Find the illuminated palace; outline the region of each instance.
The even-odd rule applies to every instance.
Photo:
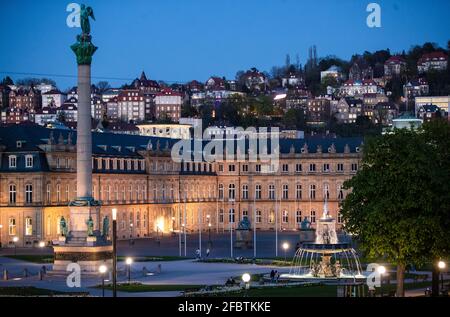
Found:
[[[327,199],[329,212],[340,222],[339,203],[347,194],[342,188],[344,181],[352,177],[357,171],[361,156],[362,138],[333,138],[287,139],[280,140],[279,169],[273,173],[265,173],[267,166],[259,162],[249,162],[248,157],[242,161],[233,160],[222,162],[187,162],[175,163],[171,156],[171,149],[177,140],[143,136],[102,133],[93,133],[93,157],[92,161],[94,198],[101,202],[101,220],[108,214],[110,219],[112,208],[118,208],[118,235],[120,239],[150,237],[159,232],[180,231],[184,226],[188,233],[211,228],[220,232],[236,228],[242,217],[247,216],[257,230],[274,230],[277,224],[279,230],[297,230],[303,217],[308,217],[314,227],[323,210],[323,201]],[[70,222],[69,202],[76,198],[76,131],[49,129],[32,125],[16,125],[0,128],[0,242],[5,246],[13,246],[13,238],[18,237],[17,246],[33,246],[40,241],[58,241],[61,216]]]

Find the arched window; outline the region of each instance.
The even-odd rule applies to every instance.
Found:
[[[25,187],[25,199],[26,203],[32,203],[33,201],[33,188],[32,184],[27,184]]]
[[[255,199],[259,200],[260,199],[262,198],[262,194],[261,185],[259,184],[258,183],[255,187]]]
[[[324,194],[323,192],[324,197],[322,198],[329,200],[330,198],[329,185],[325,183],[324,186]]]
[[[70,199],[70,188],[69,184],[66,184],[65,191],[65,201],[69,201]]]
[[[246,184],[245,183],[242,187],[242,199],[247,200],[248,198],[248,185]]]
[[[344,198],[343,185],[338,185],[338,200],[343,200]]]
[[[221,209],[219,211],[219,223],[224,223],[224,211],[225,210]]]
[[[33,156],[31,155],[26,155],[25,158],[25,167],[28,168],[32,168],[33,166]]]
[[[275,221],[275,213],[272,209],[269,213],[269,215],[268,222],[270,223],[274,223]]]
[[[218,189],[218,198],[223,200],[224,198],[224,186],[223,184],[219,184]]]
[[[283,184],[282,193],[282,198],[285,200],[289,199],[289,193],[288,184]]]
[[[14,184],[10,184],[9,187],[9,203],[11,204],[15,204],[16,202],[17,196],[16,185]]]
[[[57,202],[60,202],[61,198],[61,187],[59,183],[56,186],[56,198]]]
[[[51,203],[51,184],[49,183],[48,182],[46,186],[46,190],[47,202],[50,203]]]
[[[310,199],[315,199],[316,197],[316,185],[312,184],[310,186]]]
[[[275,185],[273,184],[269,184],[269,198],[270,200],[274,200],[275,198]]]
[[[300,184],[296,184],[296,198],[297,200],[301,200],[302,198],[302,185]]]
[[[339,224],[342,224],[343,222],[343,218],[341,213],[339,212],[338,211],[337,220]]]
[[[235,184],[231,183],[233,184],[229,184],[229,191],[228,195],[230,200],[234,200],[235,198]]]
[[[140,228],[141,223],[140,220],[140,213],[138,210],[136,213],[136,227],[139,228]]]

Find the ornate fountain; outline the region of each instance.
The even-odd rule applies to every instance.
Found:
[[[339,242],[336,231],[336,220],[328,214],[327,202],[325,199],[323,215],[317,222],[316,233],[316,237],[314,242],[303,243],[301,247],[296,251],[291,268],[288,274],[282,274],[280,278],[291,280],[322,280],[330,282],[339,282],[343,280],[347,280],[355,282],[366,278],[363,274],[358,256],[355,250],[346,242]],[[305,228],[309,222],[305,219],[302,224],[302,228]]]

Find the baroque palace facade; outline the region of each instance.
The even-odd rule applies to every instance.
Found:
[[[340,224],[339,203],[347,194],[342,188],[343,183],[357,172],[361,157],[362,138],[336,138],[286,139],[280,140],[279,169],[273,173],[264,173],[265,163],[233,160],[221,162],[189,162],[175,163],[171,156],[171,148],[177,140],[143,136],[102,133],[93,133],[93,197],[101,202],[101,219],[107,215],[111,218],[112,207],[118,209],[118,237],[122,239],[151,237],[159,233],[178,232],[184,228],[188,232],[211,229],[220,232],[236,228],[240,220],[245,216],[260,230],[294,230],[298,229],[303,217],[308,217],[314,228],[316,220],[322,215],[325,199],[330,213]],[[48,129],[33,125],[15,125],[0,128],[0,241],[3,246],[14,246],[13,238],[18,237],[17,246],[31,247],[42,241],[51,242],[57,240],[59,235],[59,222],[62,216],[70,223],[69,202],[76,197],[76,159],[75,132],[67,130]]]

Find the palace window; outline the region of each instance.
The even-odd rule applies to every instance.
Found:
[[[235,170],[235,165],[233,164],[228,166],[229,172],[234,172]]]
[[[219,172],[223,172],[223,164],[219,164]]]
[[[61,198],[60,200],[61,197],[60,194],[61,196],[61,191],[60,184],[57,184],[56,187],[56,198],[57,202],[60,202]]]
[[[33,166],[33,156],[31,155],[26,155],[25,158],[25,167],[28,168],[32,168]]]
[[[269,184],[269,198],[270,200],[274,200],[275,198],[275,185],[273,184]]]
[[[219,184],[218,189],[218,195],[219,199],[222,199],[223,201],[224,197],[224,186],[223,184]]]
[[[316,164],[312,163],[311,163],[309,167],[309,171],[311,172],[315,172],[316,170]]]
[[[110,201],[110,185],[106,185],[105,188],[105,197],[106,201]]]
[[[123,231],[126,227],[126,213],[124,212],[122,213],[121,222],[121,228]]]
[[[343,220],[342,214],[339,212],[338,213],[337,220],[339,224],[342,224]]]
[[[351,170],[352,172],[356,172],[358,169],[358,164],[356,163],[352,163],[351,166]]]
[[[269,215],[268,222],[270,223],[274,223],[275,221],[275,213],[272,209],[269,213]]]
[[[288,184],[283,184],[282,193],[282,198],[285,200],[289,199],[289,193]]]
[[[298,163],[296,165],[296,172],[298,173],[302,172],[302,164]]]
[[[124,184],[122,187],[122,200],[125,201],[126,199],[126,189]]]
[[[16,223],[16,219],[12,217],[10,219],[9,217],[8,228],[8,232],[10,236],[15,236],[17,233]]]
[[[65,201],[69,201],[70,199],[70,188],[69,184],[66,184],[65,193]]]
[[[328,199],[330,199],[329,186],[328,184],[324,184],[324,199],[330,200]]]
[[[132,231],[133,224],[134,226],[134,221],[133,212],[131,211],[129,215],[129,225]]]
[[[229,211],[229,222],[230,224],[235,222],[235,211],[232,207]]]
[[[129,201],[130,199],[130,202],[133,198],[132,199],[133,193],[133,188],[131,184],[130,184],[128,188]]]
[[[246,184],[245,183],[242,187],[242,199],[247,200],[248,198],[248,185]]]
[[[297,210],[296,213],[296,223],[300,224],[302,221],[302,214],[301,210]]]
[[[46,188],[47,202],[50,203],[51,203],[51,184],[49,183],[47,183]]]
[[[344,170],[344,164],[342,163],[338,163],[337,166],[337,171],[339,172],[343,172]]]
[[[255,167],[256,172],[261,172],[261,164],[257,164]]]
[[[140,213],[138,210],[136,213],[136,227],[139,228],[140,228],[141,223],[140,220]]]
[[[244,172],[248,172],[248,164],[244,164],[243,166],[242,164],[242,171]]]
[[[302,185],[300,184],[296,184],[296,198],[297,200],[301,200],[302,198]]]
[[[17,166],[17,156],[13,155],[10,155],[9,158],[9,168],[16,168]]]
[[[248,217],[248,210],[243,210],[242,214],[243,218],[244,216],[247,217]]]
[[[312,184],[310,186],[310,199],[315,199],[316,197],[316,185]]]
[[[26,217],[25,220],[25,235],[27,236],[31,236],[33,233],[32,218],[30,217]]]
[[[316,212],[312,210],[310,214],[310,219],[311,223],[315,223],[316,221]]]
[[[283,164],[282,167],[282,172],[286,173],[289,172],[289,165],[287,164]]]
[[[143,218],[143,228],[145,229],[147,226],[147,216],[145,212],[144,211]]]
[[[282,215],[282,222],[284,223],[288,223],[289,221],[288,216],[288,212],[287,210],[283,210]]]
[[[262,198],[262,192],[260,183],[259,185],[258,183],[255,187],[255,199],[259,199],[258,200]]]
[[[323,172],[325,173],[330,172],[330,165],[328,163],[324,163],[323,166]]]
[[[257,210],[256,213],[256,223],[261,223],[262,221],[262,214],[261,210]]]
[[[15,204],[16,202],[17,196],[16,185],[14,184],[10,184],[9,187],[9,203],[11,204]]]
[[[344,198],[343,185],[338,185],[338,200],[343,200]]]
[[[31,184],[27,184],[25,187],[25,199],[26,203],[32,203],[33,201],[33,189]]]
[[[228,195],[230,200],[234,200],[235,198],[235,184],[229,184],[229,191]]]
[[[224,223],[224,211],[225,210],[221,209],[219,211],[219,223]]]

